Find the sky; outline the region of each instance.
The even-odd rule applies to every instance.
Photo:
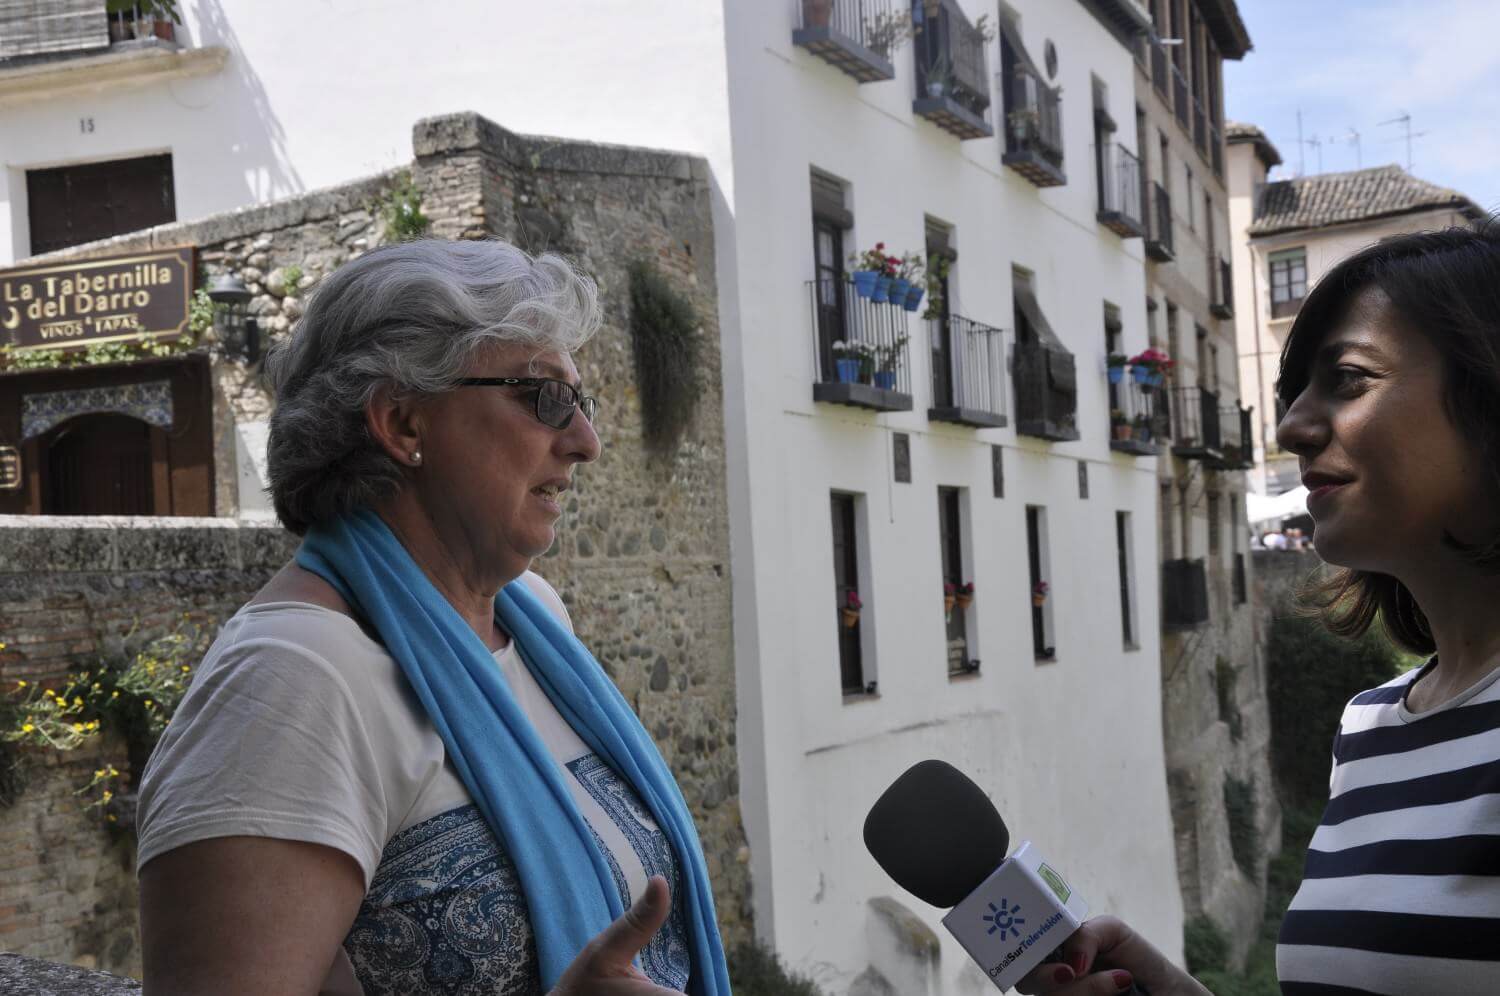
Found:
[[[1402,126],[1380,122],[1411,114],[1413,174],[1459,191],[1490,211],[1500,210],[1500,48],[1500,3],[1495,0],[1238,0],[1254,47],[1240,62],[1224,62],[1227,119],[1258,125],[1275,144],[1285,164],[1272,178],[1320,172],[1319,147],[1304,143],[1299,157],[1297,116],[1300,109],[1304,142],[1321,139],[1321,172],[1333,172],[1393,163],[1408,165]],[[1350,131],[1359,133],[1358,155]]]

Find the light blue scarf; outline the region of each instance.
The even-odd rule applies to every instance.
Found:
[[[489,649],[434,586],[376,513],[363,510],[308,531],[295,561],[328,581],[377,632],[387,651],[398,663],[435,726],[460,777],[519,873],[536,940],[543,991],[550,990],[582,947],[624,911],[611,871],[571,796],[558,764],[513,696]],[[731,996],[706,865],[693,820],[672,774],[633,711],[587,649],[518,578],[500,590],[495,602],[496,618],[553,704],[581,739],[633,787],[673,846],[680,869],[682,894],[672,898],[684,907],[692,965],[688,991],[695,996]]]

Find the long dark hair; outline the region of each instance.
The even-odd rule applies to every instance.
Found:
[[[1444,405],[1450,422],[1482,458],[1483,485],[1500,500],[1500,224],[1489,218],[1470,227],[1393,236],[1360,250],[1331,269],[1307,296],[1291,329],[1282,354],[1276,394],[1287,409],[1308,385],[1316,352],[1327,334],[1345,319],[1353,302],[1365,289],[1383,290],[1402,326],[1426,336],[1444,357]],[[1430,654],[1436,649],[1426,617],[1405,585],[1387,574],[1345,568],[1307,585],[1302,595],[1335,634],[1358,638],[1379,618],[1393,641],[1413,653]],[[1480,544],[1464,544],[1445,534],[1445,544],[1486,573],[1500,573],[1500,535]]]

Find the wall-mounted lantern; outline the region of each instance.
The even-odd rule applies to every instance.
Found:
[[[213,279],[207,292],[208,296],[216,305],[214,320],[215,333],[226,355],[236,358],[253,365],[260,356],[260,332],[256,319],[248,314],[248,305],[252,295],[238,276],[231,274],[221,274]]]

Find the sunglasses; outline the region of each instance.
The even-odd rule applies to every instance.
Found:
[[[564,381],[548,378],[482,377],[460,379],[457,386],[518,386],[536,390],[535,417],[542,423],[558,430],[566,429],[570,424],[575,411],[581,410],[586,420],[593,424],[598,408],[597,398],[581,396],[576,388]]]

